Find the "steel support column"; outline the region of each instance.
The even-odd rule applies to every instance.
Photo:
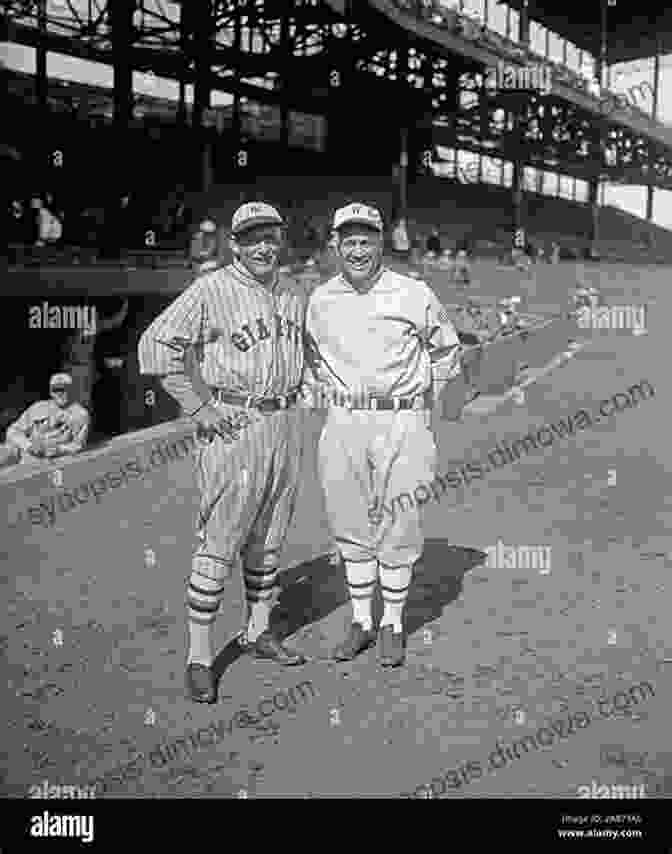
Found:
[[[654,59],[654,76],[652,102],[652,120],[658,121],[658,100],[660,84],[660,43],[657,41]],[[653,218],[654,186],[648,184],[647,189],[646,216],[647,221],[652,222]]]
[[[592,254],[597,252],[597,244],[599,240],[599,200],[600,182],[598,178],[593,178],[588,183],[588,201],[591,215],[590,228],[590,250]]]
[[[513,161],[512,204],[512,216],[514,233],[524,227],[522,210],[523,202],[523,188],[524,166],[520,158],[516,156]],[[521,149],[522,132],[520,112],[523,108],[523,104],[517,98],[512,105],[513,111],[513,135],[515,142],[514,150],[518,153]],[[528,9],[528,0],[524,0],[520,13],[520,41],[525,47],[529,48],[530,31]]]
[[[289,107],[287,101],[289,93],[288,73],[291,66],[292,52],[292,45],[290,39],[290,16],[286,14],[281,17],[280,28],[280,106],[280,117],[281,121],[280,134],[280,143],[285,152],[289,146],[289,120]]]
[[[192,126],[200,143],[201,161],[201,186],[203,191],[209,190],[213,183],[212,156],[211,143],[208,129],[204,127],[204,112],[210,108],[210,75],[212,48],[212,41],[214,37],[214,26],[212,0],[204,0],[195,11],[193,44],[194,48],[195,76],[193,114]]]
[[[45,117],[47,112],[48,102],[47,94],[48,90],[47,65],[47,50],[46,46],[47,24],[47,19],[46,0],[38,0],[37,14],[38,29],[41,35],[36,48],[36,94],[39,107]]]
[[[113,111],[114,123],[117,134],[117,144],[121,144],[125,141],[128,128],[133,116],[133,98],[131,49],[134,39],[133,17],[135,6],[135,0],[111,0],[110,11],[112,26],[113,81]]]
[[[523,5],[520,11],[519,20],[519,42],[529,48],[529,29],[528,0],[524,0]]]
[[[187,124],[186,93],[186,83],[187,73],[186,69],[183,65],[179,71],[178,83],[179,87],[177,114],[177,123],[181,128],[185,128]],[[185,4],[180,4],[179,8],[180,12],[179,28],[180,42],[180,50],[183,57],[188,57],[188,46],[189,34],[185,17]]]

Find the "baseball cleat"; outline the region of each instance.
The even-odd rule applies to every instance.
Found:
[[[368,648],[375,642],[376,633],[373,629],[365,631],[360,623],[354,622],[351,623],[348,635],[333,651],[332,656],[336,661],[351,661]]]
[[[193,702],[210,703],[215,703],[217,699],[217,692],[215,676],[212,668],[201,664],[194,663],[187,665],[186,678],[186,688],[187,698]]]
[[[298,666],[306,663],[306,658],[301,653],[291,650],[284,646],[271,630],[266,630],[253,642],[248,642],[244,638],[240,638],[238,642],[243,651],[252,654],[257,660],[271,660],[286,666]]]
[[[393,626],[387,625],[380,629],[378,641],[378,658],[379,662],[382,667],[397,667],[403,664],[405,660],[404,643],[404,637],[403,632],[395,633]]]

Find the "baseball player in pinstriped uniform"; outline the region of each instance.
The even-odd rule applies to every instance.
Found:
[[[303,335],[306,299],[293,282],[278,279],[278,255],[284,240],[284,223],[278,211],[265,203],[246,203],[233,216],[231,246],[234,264],[202,275],[149,326],[138,343],[141,373],[161,374],[163,386],[198,424],[197,431],[205,440],[196,457],[196,470],[201,499],[197,528],[200,544],[195,554],[187,591],[189,639],[187,670],[187,696],[199,702],[216,702],[217,691],[213,671],[213,627],[223,592],[222,581],[241,557],[248,610],[247,635],[239,642],[245,651],[288,665],[303,664],[304,657],[285,648],[269,624],[279,558],[294,511],[302,449],[302,437],[296,404],[303,371]]]
[[[424,541],[417,507],[391,518],[376,511],[388,499],[433,480],[437,449],[429,425],[432,401],[433,362],[442,364],[446,381],[459,375],[459,340],[453,326],[434,293],[425,283],[382,267],[383,222],[377,209],[354,203],[335,212],[334,224],[342,273],[312,291],[306,317],[307,359],[306,385],[313,385],[313,397],[327,401],[329,412],[319,444],[319,467],[332,534],[343,556],[354,615],[348,636],[333,652],[337,660],[350,660],[375,641],[371,607],[376,580],[380,583],[385,608],[378,637],[380,663],[384,666],[399,666],[405,659],[402,618],[415,562],[420,558]]]

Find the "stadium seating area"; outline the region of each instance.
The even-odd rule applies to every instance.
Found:
[[[195,223],[207,215],[225,229],[241,197],[265,199],[277,205],[288,216],[290,245],[301,255],[308,256],[318,246],[305,244],[305,228],[309,224],[316,230],[322,248],[329,230],[331,213],[338,207],[353,200],[364,201],[379,207],[388,223],[393,220],[395,195],[392,181],[386,177],[349,177],[314,176],[308,181],[302,176],[264,177],[256,183],[215,187],[206,194],[192,194],[188,199]],[[432,227],[438,227],[444,247],[453,249],[457,242],[468,238],[477,255],[502,254],[510,248],[512,221],[511,190],[493,185],[463,184],[448,179],[420,178],[408,188],[408,225],[411,238],[422,248]],[[531,193],[524,193],[523,217],[531,244],[548,249],[554,241],[560,246],[565,257],[583,256],[589,245],[591,214],[588,205]],[[637,263],[670,263],[672,259],[672,232],[616,208],[607,206],[600,209],[600,238],[597,249],[601,259]],[[67,265],[73,263],[120,263],[98,259],[90,249],[65,244],[36,251],[21,245],[10,246],[12,262]],[[177,249],[164,241],[158,248],[147,247],[125,251],[122,265],[134,268],[151,268],[188,265],[185,240],[184,245]],[[300,187],[300,200],[296,200],[296,187]]]

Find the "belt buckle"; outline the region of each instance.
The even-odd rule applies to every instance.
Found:
[[[277,398],[278,404],[280,409],[286,409],[288,406],[288,399],[286,395],[279,395]]]
[[[401,402],[399,398],[397,397],[393,397],[393,411],[396,412],[400,411]]]
[[[244,408],[248,409],[252,408],[252,405],[255,399],[255,395],[249,394],[248,394],[245,399]]]
[[[378,401],[377,397],[373,396],[372,395],[369,399],[369,407],[371,411],[377,411],[378,407]]]

